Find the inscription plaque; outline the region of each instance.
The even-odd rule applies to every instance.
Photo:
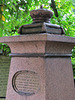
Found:
[[[38,74],[34,72],[30,71],[23,70],[25,71],[19,71],[14,74],[12,81],[12,85],[14,89],[18,94],[23,95],[29,96],[35,94],[37,91],[38,93],[38,91],[40,88],[40,84]]]

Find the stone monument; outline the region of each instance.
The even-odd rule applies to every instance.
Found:
[[[33,23],[28,25],[24,25],[20,27],[18,32],[22,35],[16,36],[4,37],[0,38],[0,42],[6,43],[10,48],[11,50],[11,54],[9,55],[13,58],[11,58],[11,62],[9,76],[7,89],[6,100],[75,100],[74,95],[75,91],[74,90],[74,84],[73,73],[72,69],[71,58],[72,54],[71,53],[72,49],[75,44],[75,38],[64,36],[64,32],[63,28],[58,25],[55,25],[48,22],[51,20],[49,20],[52,16],[53,15],[52,11],[46,10],[41,6],[41,8],[40,9],[31,11],[30,14],[33,19]]]

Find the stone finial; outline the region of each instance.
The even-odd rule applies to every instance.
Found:
[[[40,9],[34,10],[33,9],[30,13],[31,18],[32,17],[34,23],[39,22],[50,22],[50,18],[53,16],[53,12],[51,10],[43,9],[43,6],[41,4]]]
[[[41,4],[40,9],[43,9],[43,6]]]
[[[35,34],[40,33],[40,34],[44,33],[55,34],[62,34],[60,35],[64,34],[65,34],[65,33],[62,27],[58,25],[55,25],[50,23],[50,19],[53,15],[53,12],[50,10],[44,9],[42,5],[41,4],[40,9],[34,10],[33,9],[30,13],[31,18],[32,16],[33,22],[32,24],[23,25],[19,28],[18,33],[23,34]]]

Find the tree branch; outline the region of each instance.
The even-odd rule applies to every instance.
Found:
[[[51,0],[51,7],[52,7],[56,17],[58,17],[59,16],[56,8],[55,1],[53,0]]]

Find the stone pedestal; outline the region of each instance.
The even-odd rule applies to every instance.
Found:
[[[11,61],[9,76],[7,90],[6,100],[42,100],[75,100],[74,95],[74,86],[73,73],[71,61],[71,53],[72,49],[75,44],[75,38],[63,36],[58,35],[46,34],[35,34],[33,35],[16,36],[10,37],[4,37],[0,38],[0,42],[6,43],[10,48],[11,49],[11,53],[10,56],[12,56]],[[39,90],[34,94],[29,96],[23,95],[18,94],[13,88],[12,83],[12,79],[15,73],[19,71],[28,71],[37,73],[39,80]],[[32,86],[31,87],[32,89]]]

